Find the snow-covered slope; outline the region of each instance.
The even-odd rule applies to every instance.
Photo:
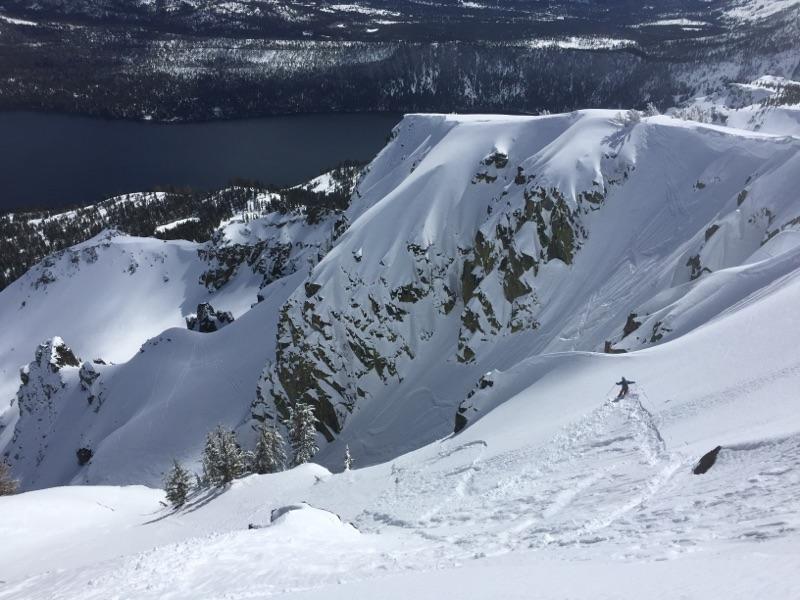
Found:
[[[62,367],[55,386],[48,377],[30,376],[17,393],[22,414],[7,452],[26,489],[71,482],[157,484],[174,455],[196,467],[204,434],[220,421],[238,428],[245,444],[252,444],[251,419],[281,419],[295,402],[312,403],[320,420],[321,464],[337,469],[346,443],[364,465],[391,459],[469,424],[561,364],[561,353],[635,351],[676,341],[714,321],[725,321],[740,303],[767,300],[781,281],[796,274],[800,257],[800,140],[675,119],[596,110],[542,117],[410,115],[361,179],[347,211],[319,219],[304,215],[241,215],[223,226],[207,247],[113,237],[107,252],[129,262],[108,267],[115,277],[134,279],[147,260],[129,275],[130,256],[119,249],[125,244],[154,244],[186,253],[163,283],[162,267],[154,268],[150,286],[112,296],[120,308],[122,329],[138,305],[145,316],[157,305],[156,323],[128,345],[129,357],[149,337],[137,355],[123,364]],[[105,305],[89,272],[100,260],[74,275],[86,278],[69,305],[95,307],[51,324],[5,362],[30,362],[38,344],[58,334],[84,360],[101,353],[92,334],[85,346],[79,332]],[[42,304],[44,314],[57,314],[63,295],[35,290],[43,265],[0,294],[1,314],[21,339],[39,326],[18,316],[23,290]],[[233,311],[236,322],[211,335],[173,329],[201,301],[210,300],[216,309]],[[93,450],[92,460],[81,468],[74,457],[81,446]],[[259,290],[265,301],[248,311]],[[143,293],[153,297],[147,303],[130,301]],[[612,382],[597,380],[601,396]],[[43,370],[37,361],[28,368],[35,376]],[[170,292],[147,292],[157,283]],[[57,259],[70,266],[72,253]]]
[[[200,303],[210,302],[216,310],[230,311],[236,319],[248,312],[257,301],[272,295],[271,283],[300,271],[304,274],[331,245],[339,217],[325,211],[310,224],[302,211],[271,212],[268,197],[222,224],[210,243],[198,244],[184,241],[134,237],[109,230],[86,242],[48,257],[0,293],[0,327],[4,331],[0,362],[0,448],[12,438],[19,407],[14,399],[20,385],[20,368],[32,361],[37,346],[59,336],[86,367],[101,374],[89,391],[76,374],[63,373],[64,395],[73,391],[84,400],[81,408],[98,414],[103,400],[117,397],[116,392],[104,391],[100,402],[90,406],[86,399],[108,389],[114,365],[136,358],[128,368],[133,382],[125,388],[135,404],[147,396],[140,383],[154,377],[148,370],[160,363],[145,361],[144,373],[139,366],[145,342],[152,347],[170,328],[186,328],[186,317],[194,314]],[[240,404],[244,411],[254,395],[256,380],[273,345],[271,333],[256,343],[257,349],[247,355],[254,360],[253,371],[243,375]],[[193,340],[174,354],[178,362],[190,359],[198,338],[179,331],[167,334],[168,338]],[[28,397],[28,410],[38,415],[29,420],[37,423],[40,408],[48,413],[47,422],[53,419],[50,402],[38,402],[23,384],[21,393]],[[230,352],[217,362],[221,369],[234,370],[243,359]],[[90,431],[67,426],[63,416],[59,426],[89,443],[94,438]],[[114,402],[104,427],[117,429],[120,417]],[[165,359],[164,372],[176,375],[174,360]],[[235,339],[246,347],[256,328]],[[264,320],[265,331],[269,331],[277,305]],[[49,433],[36,426],[37,435],[44,435],[41,443],[47,446]],[[157,403],[165,400],[159,388],[153,399]],[[14,449],[14,456],[35,454]],[[73,457],[78,446],[66,453]],[[65,472],[55,481],[64,482]],[[165,422],[167,429],[175,423]]]
[[[670,111],[674,116],[695,121],[725,125],[734,128],[783,135],[800,135],[800,83],[780,77],[765,76],[747,84],[730,83],[725,88],[710,95],[694,98],[683,107]]]
[[[16,543],[0,545],[0,598],[250,598],[255,597],[332,598],[440,598],[444,589],[467,598],[541,598],[706,598],[794,598],[798,589],[800,508],[800,413],[796,402],[800,368],[792,335],[800,326],[795,304],[800,290],[800,277],[795,273],[678,340],[629,355],[563,353],[524,362],[503,376],[514,379],[520,390],[468,429],[387,463],[334,475],[314,464],[287,472],[238,480],[228,489],[200,493],[182,510],[173,513],[159,504],[161,492],[141,488],[79,487],[49,489],[0,499],[0,534]],[[630,397],[614,404],[607,389],[621,372],[637,380]],[[723,446],[715,465],[704,476],[690,473],[698,457],[717,445]],[[309,504],[270,523],[271,510],[303,501]]]

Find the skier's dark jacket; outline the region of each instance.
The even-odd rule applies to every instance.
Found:
[[[621,386],[621,389],[619,393],[618,398],[622,398],[626,396],[628,392],[629,388],[628,389],[629,384],[635,383],[635,381],[625,380],[627,379],[623,376],[620,381],[615,384]]]

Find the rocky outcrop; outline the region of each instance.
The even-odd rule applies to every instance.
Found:
[[[57,392],[63,388],[65,384],[61,375],[63,369],[80,366],[80,361],[60,337],[55,337],[37,346],[35,353],[34,360],[20,370],[21,385],[17,394],[17,401],[21,413],[26,412],[30,413],[38,409],[42,403],[49,403]]]
[[[81,362],[61,338],[55,337],[37,346],[35,353],[34,360],[20,370],[21,384],[15,398],[20,414],[9,451],[10,457],[13,461],[23,460],[27,457],[37,465],[44,459],[48,436],[56,422],[61,410],[58,400],[59,395],[67,385],[67,377],[75,374]]]
[[[714,465],[721,450],[721,446],[718,446],[704,455],[703,455],[693,469],[692,473],[696,475],[700,474],[704,474]]]
[[[440,217],[434,212],[414,216],[415,226],[401,235],[393,231],[391,249],[387,253],[347,237],[319,266],[280,310],[275,361],[266,366],[251,410],[256,420],[284,419],[297,401],[315,406],[319,432],[331,442],[359,403],[403,382],[405,373],[439,331],[452,331],[445,342],[451,350],[439,359],[469,364],[489,354],[497,339],[540,328],[537,277],[542,269],[554,263],[569,268],[588,235],[582,219],[602,206],[606,188],[595,180],[585,192],[567,195],[557,187],[538,183],[537,169],[512,154],[495,148],[476,162],[471,178],[457,183],[463,210],[474,217],[472,228],[453,235],[425,236]],[[355,224],[365,207],[356,201],[344,217]],[[396,136],[387,151],[413,146],[414,141]],[[425,162],[409,156],[411,173],[416,174]]]
[[[196,313],[186,317],[186,325],[189,330],[205,333],[215,332],[233,322],[234,318],[231,312],[225,311],[216,311],[210,303],[205,302],[198,305]]]
[[[87,393],[87,400],[88,404],[93,405],[97,400],[96,410],[98,410],[103,401],[103,385],[100,379],[101,375],[96,365],[104,364],[102,361],[98,362],[86,362],[82,363],[78,372],[81,389]]]

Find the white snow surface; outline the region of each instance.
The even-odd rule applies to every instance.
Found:
[[[214,307],[234,311],[237,320],[216,333],[187,332],[180,318],[211,292],[197,283],[203,268],[196,244],[141,239],[107,233],[38,266],[0,294],[4,389],[13,391],[16,367],[32,360],[37,344],[59,335],[84,360],[98,354],[120,364],[91,366],[99,375],[87,389],[85,367],[48,367],[54,357],[27,369],[49,395],[21,417],[8,450],[28,492],[0,500],[0,557],[0,599],[135,598],[442,598],[613,598],[794,599],[800,594],[800,359],[797,350],[800,316],[800,140],[790,132],[758,132],[676,119],[595,110],[543,117],[409,115],[360,181],[340,237],[292,218],[238,216],[222,226],[214,244],[222,248],[273,239],[303,240],[293,256],[306,266],[261,288],[246,269],[213,293]],[[248,476],[223,489],[197,491],[180,511],[165,508],[162,491],[128,483],[157,485],[174,456],[196,471],[205,433],[219,422],[238,429],[244,446],[252,446],[251,405],[260,375],[274,369],[287,318],[296,336],[338,367],[329,380],[351,373],[363,393],[332,443],[321,442],[320,462],[277,474]],[[536,221],[518,221],[532,194],[557,189],[578,230],[573,259],[548,257]],[[504,274],[498,265],[475,266],[476,292],[464,301],[462,263],[479,238],[496,245],[502,234],[514,251],[537,259],[518,279],[532,290],[510,302],[504,296]],[[372,300],[381,308],[361,332],[379,357],[393,359],[398,374],[380,376],[346,351],[349,325]],[[700,455],[721,445],[716,464],[704,476],[691,473]],[[635,381],[629,396],[615,403],[615,382],[623,375]],[[78,466],[74,450],[86,444],[95,450],[89,465]],[[345,443],[351,448],[356,469],[339,473]],[[451,432],[459,404],[469,424],[455,436]],[[516,332],[512,315],[523,308],[532,320]],[[423,295],[411,301],[393,293],[410,284]],[[270,523],[272,509],[304,503]],[[405,314],[389,319],[382,312],[391,301]],[[550,209],[545,209],[543,230],[555,236]],[[602,354],[604,343],[628,354]],[[623,328],[632,318],[639,326],[625,336]],[[448,310],[446,288],[457,291]],[[475,356],[456,360],[466,346]],[[249,307],[258,289],[264,300]]]
[[[449,436],[388,463],[334,475],[312,463],[280,474],[244,478],[226,489],[195,495],[184,509],[172,512],[159,504],[162,492],[141,487],[83,487],[53,488],[0,499],[0,535],[15,542],[0,547],[0,598],[315,598],[435,598],[458,589],[467,598],[795,598],[800,585],[800,417],[796,393],[800,369],[793,338],[781,333],[799,330],[800,318],[795,310],[800,278],[791,276],[765,296],[741,304],[735,311],[673,342],[626,356],[568,353],[526,361],[514,375],[526,381],[524,388],[460,435]],[[630,396],[616,404],[599,388],[622,372],[637,377]],[[718,444],[724,446],[714,467],[704,475],[690,474],[697,457]],[[303,501],[310,504],[269,524],[271,510]]]
[[[187,218],[178,219],[168,223],[156,226],[154,231],[157,233],[163,233],[170,230],[174,229],[179,226],[191,222],[196,222],[200,219],[197,217],[185,217]]]

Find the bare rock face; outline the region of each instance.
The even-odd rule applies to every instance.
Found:
[[[78,369],[80,361],[60,337],[55,337],[39,345],[35,351],[34,360],[20,370],[21,383],[15,399],[19,408],[20,415],[11,444],[8,448],[9,458],[12,462],[32,462],[37,465],[44,459],[49,435],[56,423],[63,407],[60,396]]]
[[[721,450],[721,446],[717,446],[712,450],[702,456],[696,465],[693,469],[693,474],[697,475],[704,474],[714,465]]]
[[[330,442],[340,433],[358,404],[369,401],[402,383],[420,355],[428,351],[432,340],[447,330],[443,360],[470,366],[487,359],[500,339],[532,332],[540,327],[539,275],[542,271],[567,272],[589,236],[583,221],[604,204],[605,187],[599,178],[566,194],[536,177],[544,175],[530,155],[502,150],[487,144],[454,183],[444,174],[419,175],[430,188],[447,187],[448,197],[412,208],[400,202],[389,203],[400,188],[385,183],[394,177],[417,176],[425,160],[406,167],[405,148],[422,145],[413,118],[402,123],[398,134],[373,166],[383,177],[364,176],[345,215],[352,226],[284,305],[279,314],[276,359],[265,367],[251,412],[259,421],[285,419],[294,403],[313,404],[320,433]],[[465,223],[442,233],[444,204]],[[437,135],[447,130],[448,124],[418,123],[426,128],[434,127]],[[368,229],[386,230],[386,239],[373,239]],[[370,228],[359,227],[368,220]]]
[[[90,448],[84,447],[80,447],[76,452],[77,459],[80,466],[84,466],[89,463],[93,456],[93,452]]]
[[[205,333],[210,333],[218,330],[234,321],[232,313],[225,311],[216,311],[211,304],[206,302],[198,305],[196,314],[190,315],[186,317],[186,323],[189,330]]]
[[[66,368],[80,366],[80,361],[60,337],[57,336],[37,346],[35,353],[34,361],[20,369],[21,384],[17,396],[21,412],[32,411],[42,402],[48,402],[64,385],[61,375],[61,371]]]
[[[495,374],[491,372],[482,375],[475,387],[468,393],[466,398],[459,405],[456,412],[453,433],[457,434],[469,424],[471,416],[478,413],[478,409],[475,405],[476,400],[473,400],[476,394],[494,387],[495,383],[494,379]]]
[[[90,362],[85,362],[81,364],[79,372],[79,378],[81,387],[87,394],[87,401],[91,406],[98,399],[97,409],[102,402],[102,383],[100,380],[100,373],[94,363]]]

